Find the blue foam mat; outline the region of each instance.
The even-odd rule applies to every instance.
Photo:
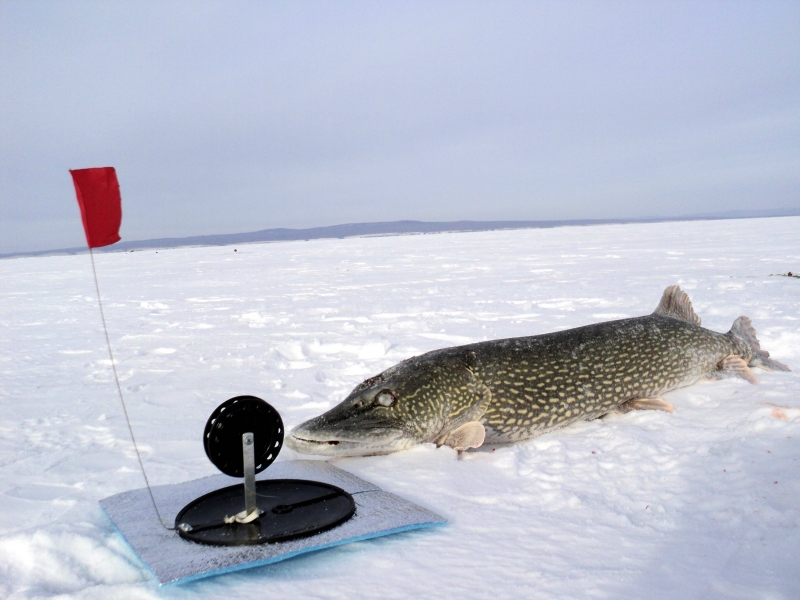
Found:
[[[274,563],[305,553],[349,543],[411,530],[445,524],[446,520],[431,511],[405,500],[326,462],[298,460],[275,463],[256,479],[306,479],[333,484],[352,494],[356,504],[356,514],[348,521],[332,529],[310,537],[278,543],[252,546],[224,547],[202,545],[182,539],[176,532],[165,529],[156,517],[146,488],[129,491],[100,500],[100,505],[129,545],[162,585],[182,583],[220,574]],[[207,493],[243,481],[222,475],[218,475],[179,484],[152,487],[152,492],[164,517],[172,522],[179,511],[192,500]]]

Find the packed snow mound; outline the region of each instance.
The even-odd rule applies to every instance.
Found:
[[[345,546],[267,567],[198,582],[168,593],[182,597],[389,598],[796,598],[800,565],[800,279],[771,275],[800,270],[799,217],[726,221],[646,224],[331,240],[236,246],[100,254],[95,257],[118,374],[151,483],[163,485],[215,474],[203,451],[201,436],[207,417],[220,402],[239,394],[259,395],[280,410],[287,429],[336,405],[356,384],[408,357],[449,345],[536,334],[653,312],[666,286],[678,283],[688,294],[705,327],[724,333],[741,314],[752,318],[762,347],[794,370],[788,373],[756,371],[760,386],[734,379],[701,383],[666,395],[676,413],[635,412],[577,424],[521,444],[483,448],[463,454],[429,445],[387,456],[335,460],[335,465],[447,517],[448,527]],[[116,393],[100,322],[88,256],[0,259],[0,371],[0,597],[159,598],[163,594],[96,504],[101,498],[143,485]],[[278,459],[303,458],[286,448]]]

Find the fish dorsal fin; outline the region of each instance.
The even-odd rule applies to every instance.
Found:
[[[694,312],[691,301],[687,294],[677,285],[673,285],[666,288],[659,304],[653,314],[665,316],[681,320],[698,326],[702,323],[700,317]]]

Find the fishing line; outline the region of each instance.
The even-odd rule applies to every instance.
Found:
[[[108,351],[119,397],[122,407],[129,432],[140,468],[145,483],[154,509],[162,526],[166,529],[171,531],[176,528],[167,525],[162,517],[157,505],[148,480],[131,424],[118,377],[105,319],[96,271],[92,248],[90,246],[89,250],[100,312]]]

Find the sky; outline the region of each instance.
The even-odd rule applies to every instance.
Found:
[[[132,240],[390,220],[513,220],[619,218],[800,207],[800,2],[357,2],[45,2],[0,0],[0,253],[74,247],[85,243],[68,169],[116,166],[123,194],[123,239]]]

